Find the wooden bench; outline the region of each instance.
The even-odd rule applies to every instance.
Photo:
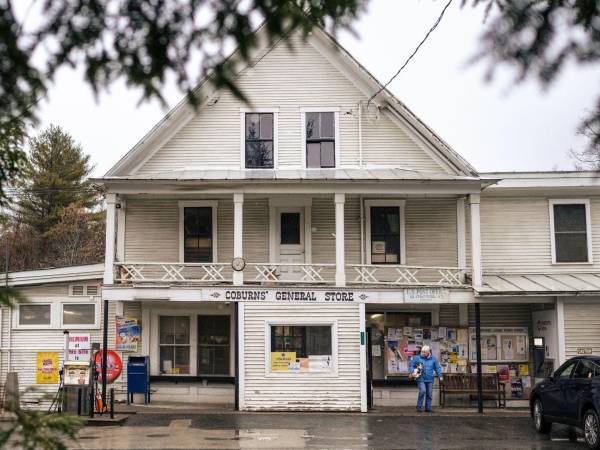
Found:
[[[471,373],[466,374],[444,374],[442,383],[440,383],[440,403],[443,408],[445,406],[447,394],[469,394],[471,399],[472,393],[476,396],[478,392],[477,385],[477,374]],[[491,396],[498,401],[498,408],[506,408],[506,398],[505,383],[499,381],[499,377],[497,373],[489,373],[487,374],[482,374],[483,384],[483,396],[488,398]]]

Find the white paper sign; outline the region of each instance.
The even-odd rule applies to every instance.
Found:
[[[90,362],[91,341],[89,333],[69,333],[68,344],[68,361],[83,361]]]

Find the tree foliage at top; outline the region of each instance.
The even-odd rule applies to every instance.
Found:
[[[600,0],[463,0],[463,5],[469,3],[475,6],[485,5],[489,20],[483,35],[479,58],[489,61],[488,76],[492,76],[499,63],[517,69],[517,80],[522,80],[529,76],[536,77],[544,87],[549,87],[565,66],[571,63],[579,65],[599,64],[600,58]],[[596,102],[596,108],[586,117],[581,125],[579,133],[591,138],[588,152],[600,146],[600,96]]]
[[[51,125],[37,136],[31,139],[29,156],[23,170],[19,185],[21,192],[18,197],[17,205],[17,212],[20,222],[31,227],[36,232],[43,235],[58,223],[63,210],[73,204],[83,208],[90,209],[94,208],[99,202],[98,193],[93,190],[87,179],[93,168],[90,163],[90,156],[85,154],[81,146],[75,142],[71,135],[67,133],[57,126]]]

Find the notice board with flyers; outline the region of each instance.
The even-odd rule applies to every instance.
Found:
[[[481,350],[482,362],[486,363],[503,362],[525,362],[529,361],[529,334],[528,330],[525,326],[524,328],[481,328]],[[477,356],[476,349],[476,335],[475,328],[472,326],[469,330],[470,337],[469,354],[471,361],[476,361]]]

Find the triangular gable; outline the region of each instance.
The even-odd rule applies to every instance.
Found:
[[[204,95],[203,102],[198,111],[194,111],[185,99],[174,108],[123,158],[105,176],[118,176],[178,169],[178,158],[184,166],[190,162],[190,155],[172,150],[184,148],[191,143],[190,150],[198,145],[200,133],[210,124],[214,125],[218,119],[219,102],[231,101],[233,97],[229,92],[217,93],[205,80],[200,86]],[[476,171],[451,149],[387,90],[383,90],[371,103],[367,114],[376,108],[381,119],[378,128],[388,124],[387,129],[392,138],[396,135],[402,152],[413,152],[405,156],[408,161],[415,161],[416,167],[425,171],[443,171],[451,174],[473,176]],[[308,58],[307,71],[318,65],[317,56],[327,61],[326,73],[317,74],[332,80],[332,86],[343,88],[348,92],[355,92],[354,98],[362,98],[363,104],[380,86],[376,79],[328,34],[317,27],[308,38],[309,46],[302,47],[302,54]],[[243,90],[248,79],[257,79],[257,73],[262,73],[263,78],[268,76],[263,68],[271,60],[279,58],[279,64],[269,66],[280,69],[279,65],[286,62],[282,48],[287,51],[287,43],[272,45],[264,44],[253,59],[258,62],[251,68],[241,68],[238,80]],[[230,129],[232,121],[223,116],[220,124],[225,124],[225,128],[220,135],[239,140],[240,129]],[[191,165],[210,167],[210,161],[191,160]],[[338,97],[331,99],[336,104],[353,103]],[[171,162],[168,157],[169,151],[178,156]],[[370,162],[367,155],[365,162],[377,166],[377,158]],[[207,110],[212,107],[213,119],[211,123]],[[402,142],[409,140],[415,145],[401,146]],[[370,135],[366,129],[363,138],[367,143]],[[272,82],[286,72],[275,73]],[[285,142],[283,146],[279,151],[286,150]],[[294,47],[298,53],[298,41]],[[228,147],[230,154],[232,146],[230,142]],[[298,69],[292,67],[291,72]]]

